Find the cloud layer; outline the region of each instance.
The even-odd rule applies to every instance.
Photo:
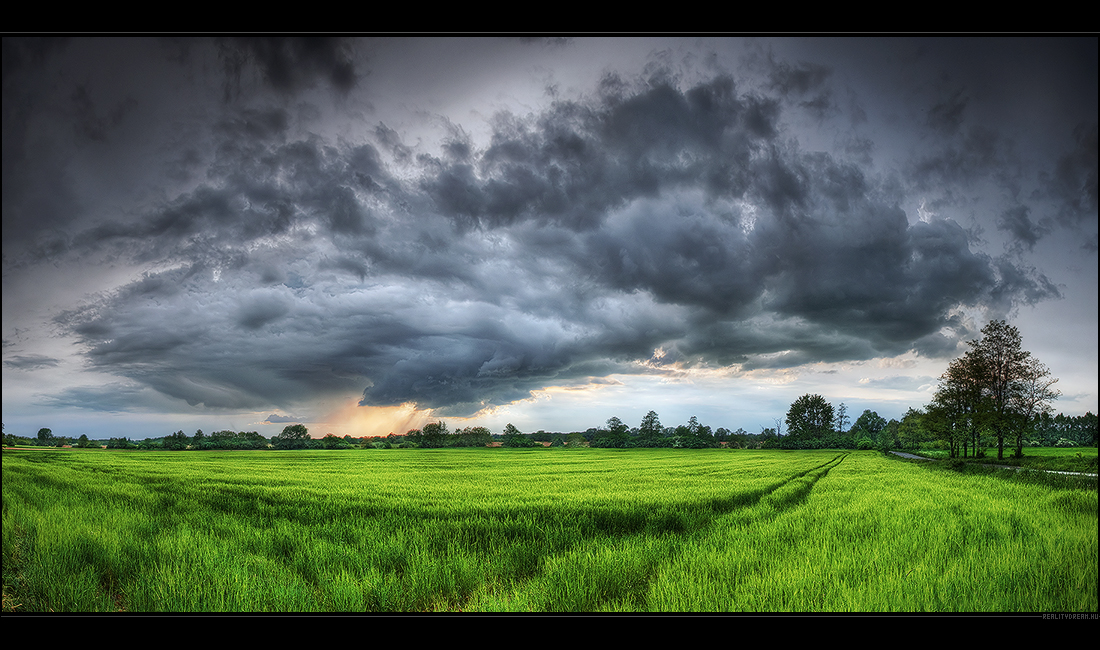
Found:
[[[826,152],[801,145],[793,124],[854,114],[835,99],[844,93],[829,66],[770,62],[765,75],[746,80],[722,71],[686,78],[662,73],[633,78],[608,73],[599,85],[573,98],[556,98],[529,112],[498,111],[488,121],[489,139],[476,140],[454,122],[438,142],[411,141],[381,119],[352,138],[302,129],[306,92],[347,97],[367,75],[345,42],[251,39],[217,42],[225,79],[215,118],[196,127],[197,137],[171,154],[173,189],[136,211],[84,217],[78,199],[34,188],[7,192],[26,175],[14,161],[45,166],[50,160],[8,136],[28,132],[7,109],[20,101],[5,90],[4,234],[27,244],[25,253],[4,256],[7,268],[63,257],[110,259],[148,269],[141,277],[62,312],[55,322],[80,344],[86,364],[192,406],[230,410],[287,410],[321,397],[361,393],[363,406],[411,404],[459,417],[529,397],[533,390],[619,373],[657,372],[664,365],[779,369],[823,361],[863,360],[914,351],[930,357],[952,356],[969,326],[961,315],[969,308],[996,314],[1061,296],[1057,286],[1020,256],[1054,227],[1076,227],[1096,214],[1096,126],[1080,129],[1075,143],[1043,177],[1045,196],[1061,206],[1044,221],[1020,199],[999,211],[994,225],[1017,243],[1000,255],[983,251],[976,231],[946,217],[919,218],[905,210],[933,187],[945,188],[938,209],[957,199],[952,193],[1015,170],[1004,137],[969,120],[966,93],[934,98],[923,127],[934,141],[891,170],[872,163],[874,147],[853,137]],[[100,142],[124,127],[135,102],[105,108],[77,93],[74,138]],[[244,102],[251,69],[272,94],[268,100]],[[29,369],[57,362],[47,356],[23,355],[5,364]]]

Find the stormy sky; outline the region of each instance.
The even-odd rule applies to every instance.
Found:
[[[229,428],[274,435],[288,422],[305,422],[313,434],[385,435],[441,417],[453,426],[581,431],[616,416],[634,427],[651,408],[670,426],[696,415],[706,425],[757,432],[782,417],[798,395],[818,392],[856,417],[867,407],[890,419],[929,402],[939,375],[990,318],[1008,319],[1060,382],[1056,412],[1097,411],[1097,38],[999,38],[79,38],[16,37],[3,39],[3,419],[7,433],[137,437]]]

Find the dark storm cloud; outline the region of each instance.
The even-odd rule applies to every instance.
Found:
[[[737,95],[732,78],[722,77],[682,92],[665,82],[628,97],[617,93],[595,103],[559,102],[542,115],[524,118],[505,113],[495,116],[493,138],[476,167],[464,158],[449,164],[439,161],[421,186],[433,198],[439,211],[464,226],[497,227],[528,219],[582,230],[597,227],[610,211],[638,197],[655,197],[662,192],[702,183],[709,192],[722,196],[739,195],[748,183],[746,165],[762,141],[774,136],[778,107],[772,99]]]
[[[332,236],[362,240],[369,247],[369,237],[375,233],[375,218],[369,205],[374,195],[384,195],[394,187],[371,144],[336,150],[315,138],[287,142],[287,115],[280,109],[266,111],[246,110],[219,122],[214,129],[214,151],[206,172],[207,182],[179,196],[138,220],[109,221],[56,243],[63,248],[103,249],[141,261],[168,261],[241,266],[248,262],[248,243],[266,237],[287,236],[294,228],[316,227]],[[338,265],[349,270],[363,268],[361,261],[342,256]]]
[[[140,411],[173,410],[170,399],[150,388],[131,381],[123,381],[94,386],[83,386],[67,387],[49,395],[43,397],[43,403],[58,408],[73,407],[94,411],[114,413]]]
[[[1061,217],[1073,223],[1089,219],[1095,221],[1098,208],[1098,190],[1097,179],[1098,157],[1098,132],[1097,123],[1089,125],[1079,124],[1074,130],[1075,148],[1061,157],[1049,181],[1049,192],[1062,203]]]
[[[60,363],[58,359],[43,355],[32,354],[30,355],[16,355],[4,361],[5,365],[11,368],[23,370],[30,370],[51,367],[55,367]]]
[[[237,322],[243,327],[252,330],[256,330],[287,315],[292,307],[289,300],[272,291],[261,290],[252,292],[251,296],[244,301],[237,318]]]
[[[271,414],[265,421],[265,423],[279,424],[284,423],[296,423],[302,420],[295,418],[291,416],[279,416],[276,414]]]
[[[1018,205],[1004,211],[997,221],[997,227],[1007,232],[1013,236],[1016,248],[1025,248],[1030,251],[1042,237],[1050,232],[1050,227],[1033,221],[1030,216],[1030,209],[1024,205]]]
[[[822,86],[832,73],[830,67],[804,62],[794,65],[781,61],[777,62],[771,61],[773,68],[770,75],[771,87],[782,95],[794,94],[803,95],[820,90]]]
[[[64,49],[70,39],[63,37],[3,37],[2,42],[2,60],[4,81],[8,81],[8,76],[28,68],[35,68],[41,65],[46,58]]]
[[[784,129],[784,110],[802,110],[821,118],[823,106],[802,105],[827,96],[830,69],[803,64],[779,69],[763,89],[750,89],[723,75],[683,87],[657,74],[637,83],[608,75],[593,98],[558,101],[528,116],[502,112],[492,118],[490,138],[480,145],[460,125],[448,123],[437,149],[406,145],[396,131],[382,124],[370,130],[374,141],[329,140],[294,128],[286,109],[228,106],[189,159],[207,165],[196,183],[136,218],[114,217],[56,240],[68,251],[109,253],[161,269],[61,316],[57,321],[82,343],[90,367],[124,376],[182,403],[216,409],[274,409],[320,397],[362,392],[364,405],[413,403],[450,416],[529,397],[533,390],[639,369],[661,347],[666,363],[764,368],[895,355],[914,349],[926,354],[953,354],[958,307],[991,307],[1001,311],[1057,296],[1058,289],[1038,271],[976,252],[966,231],[952,220],[911,221],[901,207],[906,191],[849,159],[805,150]],[[339,45],[254,40],[222,43],[225,61],[259,65],[270,85],[285,92],[304,87],[317,77],[344,88]],[[986,170],[998,165],[1000,140],[991,132],[961,124],[948,142],[915,166],[917,182],[928,184],[974,165]],[[58,398],[83,405],[96,397],[73,389]],[[852,141],[862,161],[875,151],[870,141]],[[1004,226],[1022,237],[1029,232],[1018,215]],[[945,107],[940,122],[950,123],[955,109]]]
[[[1062,294],[1058,287],[1045,276],[1034,269],[1014,263],[1006,257],[999,257],[993,262],[999,277],[999,282],[991,289],[989,304],[1004,313],[1021,304],[1035,304],[1042,301],[1061,298]]]
[[[971,184],[985,178],[995,171],[1005,168],[1009,154],[1002,139],[995,130],[976,124],[962,130],[957,134],[937,144],[934,150],[917,158],[909,171],[909,177],[917,188],[927,190]]]
[[[218,39],[219,51],[226,73],[226,99],[230,98],[238,92],[242,74],[247,67],[254,66],[259,70],[265,83],[281,93],[292,93],[312,86],[319,79],[326,81],[340,93],[346,93],[354,87],[359,76],[350,52],[351,46],[341,39],[326,37],[239,37]]]
[[[963,123],[963,118],[968,99],[961,90],[956,92],[928,109],[926,119],[929,126],[948,134],[956,133]]]
[[[121,123],[127,114],[138,104],[134,98],[127,98],[107,111],[105,115],[101,115],[93,103],[85,87],[78,85],[71,95],[73,107],[76,114],[74,129],[78,138],[93,141],[102,141],[106,140],[110,131]]]
[[[809,114],[819,119],[827,117],[837,111],[832,98],[831,89],[824,84],[832,74],[832,70],[826,66],[803,62],[796,65],[771,60],[770,87],[781,96],[792,100]]]

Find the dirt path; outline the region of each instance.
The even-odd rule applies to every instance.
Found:
[[[890,453],[897,455],[904,458],[918,460],[933,460],[926,457],[916,455],[908,453],[903,452],[891,451]]]

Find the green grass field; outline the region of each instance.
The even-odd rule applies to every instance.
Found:
[[[893,460],[875,452],[700,450],[449,449],[252,452],[115,452],[100,450],[5,451],[3,457],[3,570],[5,611],[859,611],[1097,611],[1097,481],[1033,482]]]
[[[986,455],[978,458],[955,459],[956,461],[977,464],[994,464],[1041,470],[1092,473],[1098,473],[1098,450],[1094,447],[1058,448],[1046,447],[1029,447],[1024,449],[1023,458],[1012,458],[1014,450],[1006,449],[1004,459],[997,459],[996,448],[986,450]],[[942,460],[948,459],[948,452],[944,450],[915,452],[927,457]]]

